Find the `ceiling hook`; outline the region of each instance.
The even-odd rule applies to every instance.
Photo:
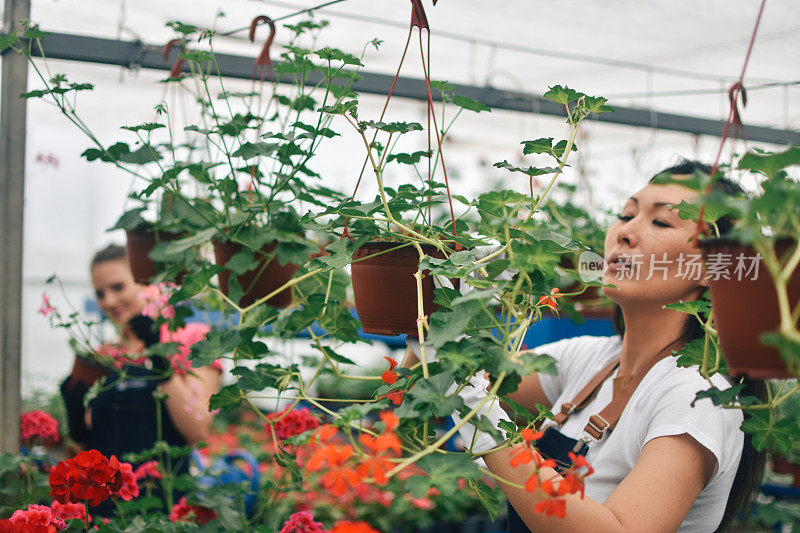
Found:
[[[269,25],[270,29],[270,33],[262,48],[261,52],[254,62],[253,78],[255,81],[260,67],[261,72],[261,79],[263,82],[265,66],[268,71],[270,81],[273,81],[273,73],[272,62],[270,56],[270,49],[274,39],[276,31],[276,27],[274,22],[269,16],[261,15],[254,18],[250,24],[249,37],[250,42],[254,42],[255,38],[255,30],[260,23],[265,23]]]
[[[184,60],[181,56],[184,50],[181,40],[177,39],[172,39],[162,48],[162,55],[165,62],[168,60],[171,48],[176,45],[179,49],[179,54],[177,59],[170,71],[168,79],[180,80],[183,70]]]

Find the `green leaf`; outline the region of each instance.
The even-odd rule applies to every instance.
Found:
[[[347,65],[364,66],[360,59],[351,54],[342,51],[340,50],[326,47],[314,52],[315,55],[324,60],[329,61],[340,61]]]
[[[139,125],[131,126],[121,126],[121,129],[123,129],[134,132],[142,131],[149,132],[158,129],[167,127],[163,124],[157,123],[144,123]]]
[[[113,226],[106,231],[123,230],[131,230],[147,224],[147,221],[141,216],[147,209],[147,207],[137,207],[124,212]]]
[[[603,97],[599,97],[585,96],[583,103],[584,108],[587,113],[594,113],[598,114],[607,112],[616,113],[613,107],[606,105],[607,99]]]
[[[245,143],[231,154],[232,157],[241,157],[245,159],[250,159],[259,156],[266,157],[272,155],[279,149],[281,145],[277,143],[256,142],[256,143],[249,142]]]
[[[16,31],[12,31],[12,32],[8,34],[0,35],[0,54],[6,49],[18,44],[19,43],[19,39]]]
[[[201,50],[194,50],[181,53],[180,56],[181,58],[192,62],[201,63],[207,61],[212,61],[214,58],[213,54],[207,51]]]
[[[456,95],[452,95],[452,100],[455,105],[464,109],[476,112],[486,111],[491,112],[490,108],[484,104],[470,98]]]
[[[281,374],[283,374],[283,370],[280,366],[263,363],[260,363],[253,369],[241,366],[237,366],[231,370],[231,374],[238,377],[237,385],[241,391],[260,391],[270,387],[276,387]]]
[[[431,487],[438,489],[444,497],[452,497],[460,490],[458,480],[476,480],[481,478],[481,473],[467,454],[459,453],[449,453],[444,455],[438,454],[428,455],[420,459],[417,464],[428,476],[411,476],[406,481],[407,486],[415,498],[425,497]]]
[[[791,145],[785,150],[781,152],[758,152],[754,150],[748,151],[739,161],[738,168],[758,171],[772,178],[781,170],[789,166],[800,165],[800,146],[795,146]]]
[[[329,347],[326,346],[316,347],[325,354],[329,358],[334,361],[339,363],[352,365],[356,365],[356,363],[350,359],[339,354]]]
[[[673,302],[662,307],[665,308],[669,308],[684,313],[695,315],[701,314],[706,315],[711,309],[710,301],[703,299],[690,301],[683,302],[685,301]]]
[[[577,100],[582,96],[586,96],[583,94],[567,87],[564,87],[560,85],[556,85],[549,88],[549,90],[542,96],[556,103],[565,105],[573,101]]]
[[[387,162],[397,161],[398,163],[411,165],[419,162],[423,157],[430,158],[433,152],[426,150],[421,151],[417,151],[412,153],[407,153],[389,154],[387,157]]]
[[[752,442],[757,451],[776,451],[782,454],[787,454],[800,439],[800,427],[795,420],[787,418],[778,419],[777,415],[767,410],[747,411],[747,416],[741,427],[742,431],[752,435]]]
[[[528,168],[518,167],[511,164],[506,160],[503,161],[495,163],[493,166],[497,168],[502,168],[514,172],[519,172],[534,177],[534,176],[550,174],[555,172],[559,172],[558,168],[550,167],[539,168],[530,166]]]
[[[454,412],[464,407],[463,400],[457,395],[447,396],[447,392],[454,381],[453,375],[448,372],[443,372],[424,379],[420,379],[408,393],[408,403],[419,413],[419,417],[423,420],[429,419],[433,416],[441,417],[450,415]]]
[[[217,393],[210,397],[209,406],[209,411],[219,408],[221,408],[228,411],[240,405],[242,398],[241,392],[237,385],[233,384],[223,388]]]
[[[430,83],[431,88],[439,90],[445,92],[452,92],[453,88],[449,84],[448,82],[444,81],[432,80]]]
[[[712,387],[706,390],[698,391],[694,400],[692,401],[691,406],[694,407],[695,403],[700,400],[706,398],[710,399],[714,405],[726,405],[735,402],[739,394],[744,387],[744,384],[737,384],[739,385],[722,390],[715,387]]]
[[[173,305],[192,297],[206,290],[212,277],[218,273],[221,269],[218,265],[206,265],[200,269],[186,276],[180,289],[171,296],[170,301]]]
[[[495,491],[480,481],[474,480],[469,480],[469,486],[475,491],[476,495],[493,522],[495,521],[502,503],[502,500]]]
[[[448,342],[463,334],[471,322],[483,311],[483,307],[480,301],[470,300],[456,306],[452,310],[446,311],[441,308],[432,314],[430,320],[430,329],[427,341],[426,343],[431,345],[438,349]]]
[[[382,131],[393,133],[407,133],[413,131],[422,131],[423,127],[419,123],[413,122],[394,122],[388,123],[372,121],[368,121],[358,123],[363,127],[370,127]]]
[[[213,361],[233,351],[243,339],[241,330],[235,329],[221,330],[223,331],[212,330],[206,336],[206,338],[192,345],[191,352],[189,356],[193,367],[209,366]]]

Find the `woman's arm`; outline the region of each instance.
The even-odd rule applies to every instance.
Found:
[[[213,417],[208,408],[210,396],[219,390],[220,374],[218,370],[207,367],[193,369],[194,376],[190,375],[181,376],[176,374],[170,380],[159,386],[160,390],[168,395],[166,402],[167,409],[178,431],[192,444],[208,438]]]
[[[502,490],[525,523],[532,531],[569,532],[590,530],[594,533],[644,531],[651,533],[676,531],[710,478],[717,462],[714,454],[687,434],[654,438],[646,443],[633,469],[603,503],[576,494],[566,495],[566,518],[534,513],[535,504],[547,498],[541,488],[532,493],[500,483]],[[533,464],[510,467],[511,449],[507,448],[485,455],[484,459],[491,472],[523,486],[534,471]],[[538,472],[540,482],[550,478],[555,486],[562,477],[550,468],[543,468]]]

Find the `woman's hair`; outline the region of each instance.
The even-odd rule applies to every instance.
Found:
[[[745,433],[742,455],[735,477],[722,520],[717,531],[725,531],[730,525],[737,512],[747,510],[755,493],[759,488],[765,471],[766,453],[757,451],[753,445],[751,435]],[[692,175],[696,170],[709,175],[712,170],[710,166],[697,161],[683,159],[677,164],[666,169],[657,175],[668,173],[672,175]],[[741,396],[755,396],[764,402],[767,397],[767,386],[765,380],[754,380],[743,377],[744,387],[740,393]],[[712,189],[733,196],[742,196],[746,193],[738,184],[723,176],[719,176],[712,184]],[[687,343],[704,337],[705,332],[699,321],[692,316],[688,316],[682,334]],[[620,336],[624,336],[625,328],[621,307],[617,304],[614,311],[613,324],[615,330]],[[734,221],[726,214],[715,222],[721,236],[726,234],[732,229]]]
[[[114,260],[122,259],[126,259],[126,249],[123,247],[115,244],[111,244],[95,253],[90,264],[90,268],[92,268],[99,264]]]

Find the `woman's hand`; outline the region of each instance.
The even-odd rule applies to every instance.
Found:
[[[194,375],[175,375],[170,379],[159,386],[159,390],[167,394],[166,405],[173,422],[178,430],[187,440],[190,444],[194,444],[207,438],[209,434],[213,415],[208,408],[210,396],[218,391],[220,380],[220,371],[209,367],[193,368]]]

